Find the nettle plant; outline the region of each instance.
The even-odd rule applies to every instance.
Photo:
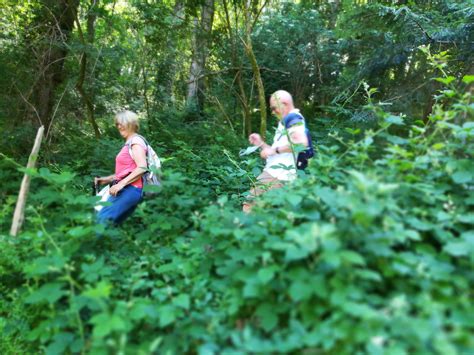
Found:
[[[5,292],[11,295],[12,301],[1,305],[7,310],[10,304],[26,304],[28,317],[27,327],[19,327],[16,314],[10,314],[4,326],[6,333],[12,339],[17,336],[24,338],[35,349],[40,348],[51,354],[70,352],[75,353],[121,351],[132,348],[147,354],[164,341],[157,333],[180,316],[184,317],[190,302],[188,293],[175,295],[170,285],[174,282],[160,269],[160,265],[167,263],[177,255],[184,254],[188,247],[183,235],[193,224],[191,217],[194,210],[204,208],[208,203],[209,192],[178,173],[168,172],[164,175],[163,184],[166,188],[160,193],[160,201],[154,199],[143,201],[130,224],[120,228],[107,228],[96,224],[93,208],[96,199],[71,188],[75,175],[69,172],[53,173],[44,168],[38,171],[30,171],[34,182],[24,231],[17,239],[7,242],[16,248],[16,253],[10,252],[1,258],[1,270],[11,265],[12,254],[17,260],[15,270],[9,270],[17,277],[10,277]],[[142,325],[149,331],[140,332]]]
[[[385,112],[369,100],[369,106],[379,118],[379,127],[365,132],[362,139],[342,140],[335,135],[324,145],[319,144],[308,173],[284,188],[267,192],[250,215],[244,215],[225,194],[213,204],[209,188],[176,172],[166,172],[159,199],[142,202],[131,222],[121,228],[108,230],[96,225],[92,209],[94,199],[70,188],[75,176],[69,172],[34,171],[34,184],[24,232],[14,240],[2,237],[0,270],[11,270],[2,277],[1,327],[6,339],[22,338],[24,347],[51,353],[211,353],[294,352],[395,354],[424,353],[452,354],[467,353],[474,347],[472,314],[474,243],[472,206],[474,202],[474,129],[471,93],[456,89],[455,81],[443,76],[447,88],[440,92],[432,114],[425,123]],[[238,182],[248,179],[231,155],[228,174]],[[460,85],[470,85],[474,78],[466,75]],[[366,88],[369,99],[374,90]]]
[[[341,153],[341,146],[320,146],[309,175],[298,180],[292,186],[268,192],[251,216],[237,216],[223,207],[214,206],[206,211],[197,240],[212,247],[210,278],[228,315],[221,322],[229,331],[226,340],[220,343],[219,351],[263,352],[318,351],[325,353],[350,353],[356,351],[372,353],[463,353],[474,347],[472,317],[474,309],[471,301],[474,278],[472,274],[474,243],[472,206],[474,201],[474,178],[473,169],[474,139],[473,108],[470,94],[450,88],[441,92],[430,119],[407,126],[403,117],[389,114],[373,106],[380,120],[380,129],[366,132],[363,140],[346,143]],[[474,78],[466,75],[461,81],[468,86]],[[394,130],[405,133],[400,136]]]

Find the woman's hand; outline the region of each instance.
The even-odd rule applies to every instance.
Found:
[[[119,182],[119,183],[116,184],[112,186],[109,190],[110,195],[115,196],[124,188],[124,185]]]
[[[95,177],[94,180],[94,184],[97,185],[102,185],[111,183],[114,179],[114,175],[109,175],[111,176],[101,177]]]

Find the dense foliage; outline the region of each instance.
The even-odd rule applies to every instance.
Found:
[[[240,354],[259,353],[352,354],[471,354],[474,349],[474,207],[474,104],[472,100],[473,8],[464,2],[440,1],[321,2],[317,1],[160,1],[0,1],[3,34],[0,38],[1,130],[0,255],[0,353]],[[283,188],[267,192],[249,215],[241,213],[241,203],[263,164],[257,156],[238,157],[238,150],[246,145],[246,132],[261,129],[258,80],[251,60],[255,57],[267,95],[280,87],[291,91],[308,120],[318,152],[305,173]],[[113,171],[114,158],[122,143],[110,121],[113,112],[125,106],[139,112],[143,118],[141,130],[163,159],[163,184],[157,197],[146,199],[121,227],[107,229],[97,223],[92,208],[97,198],[89,195],[92,177]],[[17,238],[8,235],[21,177],[26,171],[32,179],[23,228]],[[36,170],[24,168],[39,121],[47,127]],[[275,126],[275,119],[268,117],[268,137]],[[195,97],[190,96],[193,80],[199,88]],[[200,74],[189,69],[202,67]]]

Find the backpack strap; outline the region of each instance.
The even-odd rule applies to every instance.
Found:
[[[142,135],[136,134],[136,137],[138,137],[142,139],[147,147],[148,148],[150,146],[147,140]]]
[[[142,136],[137,134],[136,136],[137,137],[141,138],[144,142],[146,146],[146,152],[147,166],[148,164],[149,145],[146,139]],[[132,145],[131,140],[136,137],[132,137],[133,138],[129,140],[131,141],[126,142],[126,144],[128,147],[129,154],[132,159],[135,159],[133,158]],[[147,167],[148,169],[148,166]]]
[[[298,123],[303,122],[305,129],[305,134],[307,138],[308,144],[304,152],[300,152],[305,154],[306,158],[310,158],[314,156],[314,149],[312,140],[310,132],[306,125],[304,118],[300,113],[292,112],[287,115],[283,120],[284,125],[287,130],[292,126]]]
[[[304,124],[304,119],[302,115],[298,113],[294,112],[290,113],[284,117],[283,122],[285,129],[289,129],[292,126],[298,123],[303,122]]]
[[[148,149],[149,145],[146,139],[142,136],[137,134],[137,135],[133,137],[129,141],[125,142],[129,149],[129,153],[131,150],[131,146],[133,145],[131,141],[136,137],[141,138],[145,144],[147,151],[147,155],[148,153]]]

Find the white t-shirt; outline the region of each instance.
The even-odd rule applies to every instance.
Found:
[[[288,181],[293,180],[297,177],[296,168],[296,163],[297,155],[294,156],[292,152],[285,152],[280,154],[270,155],[267,159],[264,171],[268,172],[271,176],[279,180]],[[288,135],[283,132],[285,128],[281,120],[278,125],[273,141],[272,148],[287,146],[289,145]],[[294,132],[301,131],[304,135],[305,131],[305,125],[294,125],[288,129],[288,134],[293,134]],[[292,113],[299,113],[299,110],[295,109],[289,112]]]

